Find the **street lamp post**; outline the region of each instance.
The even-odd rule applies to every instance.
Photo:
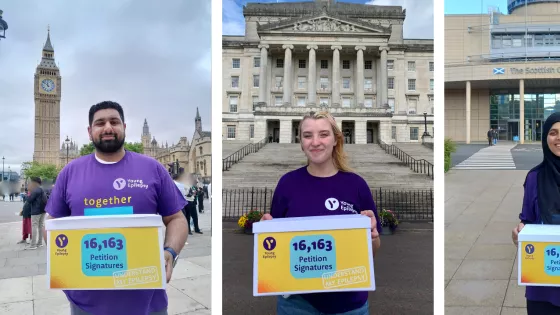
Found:
[[[0,39],[3,38],[5,38],[5,32],[8,28],[8,26],[7,22],[2,19],[2,16],[3,12],[4,11],[0,10]]]
[[[66,152],[67,150],[66,159],[66,164],[68,164],[69,156],[69,145],[70,139],[69,141],[68,135],[65,141],[66,143]]]
[[[1,180],[3,183],[4,179],[4,162],[5,158],[3,155],[2,160],[2,176]]]
[[[429,136],[429,133],[427,131],[427,112],[425,112],[423,113],[424,117],[425,131],[423,135],[423,137]]]

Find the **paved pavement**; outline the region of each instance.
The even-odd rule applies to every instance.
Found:
[[[433,234],[432,225],[425,223],[402,223],[397,234],[386,236],[381,236],[381,248],[375,260],[375,272],[377,291],[369,293],[370,313],[387,315],[416,314],[433,314]],[[236,223],[223,222],[223,286],[222,290],[223,314],[232,315],[269,315],[276,314],[276,297],[253,297],[252,289],[253,247],[253,236],[244,234],[236,227]]]
[[[488,314],[503,315],[526,314],[524,292],[524,288],[517,285],[517,273],[516,248],[511,241],[511,231],[519,221],[518,216],[522,205],[523,193],[523,183],[527,174],[527,170],[464,171],[452,170],[445,175],[445,314]]]
[[[57,315],[70,313],[67,299],[62,291],[46,289],[46,251],[45,247],[39,250],[29,251],[23,250],[23,245],[16,244],[21,238],[21,221],[13,223],[0,223],[0,315]],[[172,279],[167,288],[169,303],[168,314],[173,315],[179,314],[186,315],[211,315],[211,211],[206,210],[204,214],[199,214],[199,223],[204,235],[195,234],[189,237],[174,271]],[[210,209],[210,205],[205,199],[205,209]]]
[[[17,222],[15,221],[21,222],[21,217],[17,214],[21,211],[23,206],[23,202],[19,201],[12,201],[14,202],[6,201],[1,201],[1,198],[0,200],[0,225],[1,223],[12,222]]]

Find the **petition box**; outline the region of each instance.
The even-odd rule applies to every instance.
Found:
[[[518,235],[518,284],[522,286],[560,286],[560,225],[527,224]]]
[[[371,219],[365,216],[358,215],[341,215],[289,218],[279,218],[260,222],[253,224],[254,242],[253,291],[254,296],[297,294],[303,293],[345,291],[375,291],[375,286],[371,234]]]
[[[46,221],[47,236],[47,266],[48,286],[52,289],[84,290],[107,289],[165,289],[166,282],[164,257],[163,252],[163,226],[162,217],[158,215],[110,215],[108,216],[79,216],[54,219]]]

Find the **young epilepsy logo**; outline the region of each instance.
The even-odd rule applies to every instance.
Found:
[[[276,246],[276,240],[272,237],[267,237],[263,242],[263,248],[264,246],[265,250],[270,251],[274,250]]]
[[[113,186],[115,190],[122,190],[126,185],[126,181],[122,178],[118,178],[113,182]]]
[[[119,191],[125,188],[125,187],[132,188],[148,189],[148,184],[144,184],[143,180],[139,179],[134,180],[130,179],[126,180],[122,178],[118,178],[114,180],[113,184],[113,188],[118,191]]]
[[[328,210],[333,211],[338,209],[339,205],[339,201],[335,198],[328,198],[325,202],[325,206]]]

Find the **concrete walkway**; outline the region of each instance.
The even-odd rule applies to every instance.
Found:
[[[0,315],[62,315],[70,314],[68,301],[62,291],[47,289],[46,276],[46,247],[31,251],[23,250],[24,246],[16,244],[21,238],[21,222],[0,224]],[[169,303],[168,311],[169,315],[211,315],[211,211],[206,210],[204,214],[199,214],[199,222],[203,235],[196,234],[189,237],[187,243],[184,247],[173,273],[172,279],[167,288]],[[210,204],[205,199],[205,209],[210,209]]]
[[[511,241],[511,231],[519,221],[518,216],[521,210],[523,195],[523,186],[527,171],[508,170],[484,171],[458,171],[452,170],[445,177],[445,314],[456,314],[503,315],[526,314],[525,288],[517,286],[517,273],[516,248]]]

